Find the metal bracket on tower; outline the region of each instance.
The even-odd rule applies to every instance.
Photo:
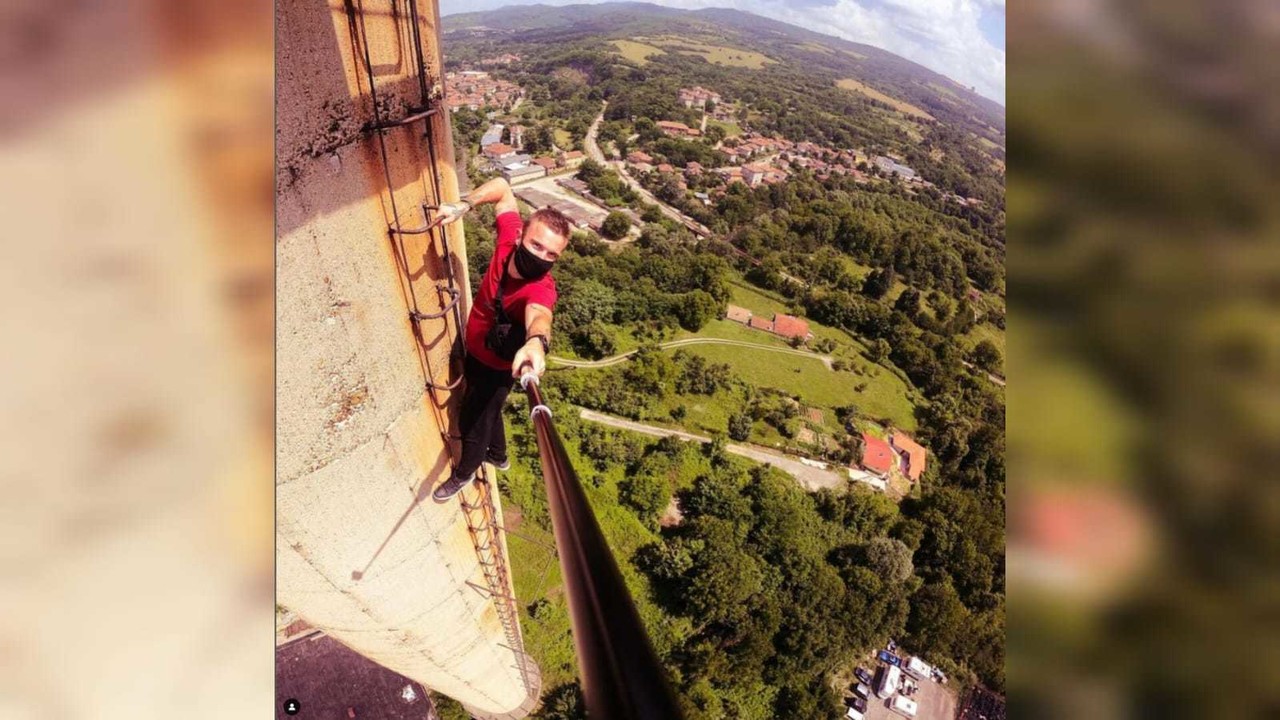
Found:
[[[439,106],[428,108],[412,109],[409,115],[403,118],[379,122],[370,123],[365,128],[365,132],[381,131],[411,124],[418,121],[426,119],[438,113],[440,109]]]

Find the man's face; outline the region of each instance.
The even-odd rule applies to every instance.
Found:
[[[525,227],[521,242],[527,250],[542,260],[553,262],[557,260],[568,245],[568,239],[556,233],[538,220],[534,220]]]

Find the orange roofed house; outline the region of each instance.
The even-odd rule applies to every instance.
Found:
[[[885,441],[864,432],[862,436],[864,443],[863,457],[860,463],[863,468],[880,476],[885,476],[891,471],[897,460],[897,456],[894,450]]]
[[[787,338],[797,338],[803,340],[808,340],[813,338],[812,334],[806,321],[796,317],[780,313],[774,315],[773,328],[774,333]]]
[[[904,474],[913,482],[917,481],[925,469],[927,454],[925,449],[904,433],[894,430],[890,436],[890,443],[900,457]]]

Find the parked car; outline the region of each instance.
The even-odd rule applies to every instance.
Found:
[[[934,680],[940,683],[945,684],[947,683],[947,677],[944,672],[940,669],[935,667],[932,671],[931,676]]]
[[[877,658],[881,661],[895,667],[900,667],[901,663],[901,659],[897,656],[890,652],[885,650],[881,650],[877,652]]]
[[[860,711],[852,707],[848,707],[845,717],[851,720],[864,720],[865,715],[863,711]]]
[[[932,666],[922,660],[919,656],[909,658],[903,668],[905,672],[915,678],[920,679],[924,679],[931,676],[933,670]]]
[[[871,684],[873,679],[871,673],[863,667],[857,667],[854,672],[859,681],[864,683]]]
[[[861,697],[865,698],[870,696],[871,692],[871,688],[869,685],[862,683],[858,683],[854,691]]]
[[[860,698],[851,698],[849,702],[850,706],[862,712],[866,712],[868,707],[867,700]]]
[[[901,687],[901,672],[899,668],[895,666],[889,666],[883,673],[880,678],[879,684],[876,690],[877,695],[882,698],[889,698],[896,694]]]
[[[889,707],[895,712],[908,718],[914,718],[918,710],[918,706],[916,702],[900,695],[893,698]]]

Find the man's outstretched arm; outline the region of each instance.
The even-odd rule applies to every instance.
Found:
[[[512,363],[513,376],[519,377],[523,367],[526,363],[530,364],[535,375],[541,377],[546,368],[546,356],[543,343],[536,336],[545,337],[549,345],[553,315],[550,309],[540,304],[530,303],[526,307],[526,335],[529,339],[517,352]]]
[[[458,203],[447,203],[440,206],[435,212],[432,218],[432,224],[450,224],[458,220],[472,207],[483,204],[495,204],[496,214],[518,210],[517,201],[506,179],[499,177],[490,180],[469,193]]]

